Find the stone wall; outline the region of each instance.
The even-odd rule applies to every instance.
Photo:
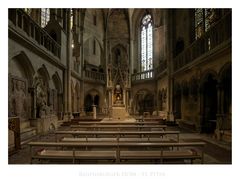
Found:
[[[207,53],[205,57],[199,59],[192,63],[187,69],[183,69],[182,71],[175,73],[174,78],[174,87],[178,92],[174,91],[174,100],[175,102],[181,98],[180,102],[181,104],[181,118],[190,123],[195,124],[196,128],[200,126],[202,120],[201,118],[203,113],[201,109],[203,108],[202,86],[205,79],[208,74],[213,74],[218,83],[221,83],[219,76],[222,69],[226,64],[231,62],[231,57],[229,48],[226,47],[224,51],[220,52],[216,55],[212,56],[211,53]]]

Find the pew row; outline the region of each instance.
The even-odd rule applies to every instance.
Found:
[[[153,137],[145,138],[146,137],[140,138],[124,138],[120,137],[119,139],[115,137],[111,138],[87,138],[89,137],[81,138],[76,138],[64,137],[60,140],[63,142],[178,142],[174,139],[168,138],[151,138]]]
[[[93,136],[95,137],[104,136],[108,136],[115,137],[118,139],[122,137],[137,136],[141,138],[146,137],[149,139],[151,137],[155,136],[162,137],[168,135],[175,135],[176,137],[177,142],[179,142],[179,137],[180,131],[123,131],[125,132],[117,131],[56,131],[55,134],[56,143],[59,140],[58,135],[71,135],[74,137],[78,137],[82,136],[88,138]]]
[[[113,130],[122,131],[127,129],[127,130],[131,129],[136,130],[140,130],[140,131],[148,129],[147,130],[155,131],[153,130],[163,130],[165,131],[167,127],[166,125],[161,125],[155,124],[157,125],[71,125],[70,128],[77,130],[83,129],[98,130]]]
[[[67,126],[76,125],[135,125],[139,126],[148,125],[163,125],[163,123],[158,121],[151,121],[137,122],[139,121],[133,122],[129,122],[113,121],[112,120],[110,121],[97,122],[91,121],[93,122],[89,121],[78,121],[72,122],[67,124]]]
[[[168,160],[182,160],[184,163],[184,160],[190,160],[192,164],[194,159],[200,159],[202,164],[204,161],[204,156],[203,149],[199,150],[194,149],[197,147],[202,147],[206,144],[203,142],[194,142],[172,143],[150,143],[128,142],[30,142],[28,145],[30,146],[31,164],[33,159],[37,159],[40,160],[45,159],[49,160],[56,159],[67,160],[72,160],[72,163],[76,163],[76,160],[82,160],[86,159],[95,160],[110,160],[114,163],[125,163],[126,160],[159,160],[161,164]],[[100,148],[106,149],[106,147],[113,148],[115,149],[111,150],[103,150],[97,151],[93,150],[87,151],[83,150],[83,151],[77,150],[85,147]],[[33,151],[33,147],[44,147],[44,149],[42,150],[35,153]],[[126,150],[126,148],[148,148],[145,150]],[[53,147],[55,148],[60,147],[62,150],[55,150],[45,149],[47,147]],[[150,148],[158,148],[159,150],[151,151],[153,150],[147,150]],[[179,150],[180,147],[186,148]],[[191,149],[186,149],[187,147],[191,147]],[[67,148],[67,151],[63,150],[64,149],[63,148]]]

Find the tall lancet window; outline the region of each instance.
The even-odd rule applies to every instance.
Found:
[[[150,14],[147,14],[147,15],[143,17],[141,24],[141,72],[152,70],[153,66],[153,51],[152,32],[152,18]],[[152,71],[150,71],[140,77],[143,79],[152,77]]]
[[[45,27],[50,19],[50,9],[48,8],[41,8],[41,27]]]
[[[205,9],[200,8],[196,8],[198,9],[195,9],[195,38],[197,39],[201,37],[204,33],[205,32],[206,32],[210,29],[211,25],[212,24],[217,20],[217,16],[216,9],[204,8]]]

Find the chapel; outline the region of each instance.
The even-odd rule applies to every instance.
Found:
[[[163,9],[159,8],[145,9],[123,9],[107,8],[103,9],[69,8],[9,8],[8,13],[8,146],[9,164],[193,164],[232,164],[232,158],[232,13],[231,9],[198,8],[186,9]]]

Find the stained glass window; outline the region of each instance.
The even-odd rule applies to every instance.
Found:
[[[195,9],[195,38],[197,39],[202,36],[203,33],[208,31],[211,25],[213,20],[211,20],[211,16],[214,12],[214,9],[207,8],[203,9],[199,8],[197,9]]]
[[[70,20],[70,27],[72,31],[73,23],[73,9],[71,9],[70,12],[70,17],[71,15]]]
[[[50,19],[50,12],[49,8],[42,8],[41,11],[41,27],[45,27]]]
[[[208,31],[210,27],[210,23],[211,9],[205,9],[205,32],[207,32]]]
[[[29,16],[31,13],[31,9],[29,8],[24,8],[24,10]]]
[[[203,32],[204,28],[204,23],[203,25],[204,20],[203,17],[204,19],[203,9],[195,9],[195,38],[198,39],[202,35],[204,31]]]
[[[144,16],[143,20],[142,18],[141,33],[141,69],[142,73],[144,71],[152,70],[153,66],[152,61],[153,51],[153,47],[152,36],[153,38],[152,31],[152,22],[151,15],[147,14],[149,15]],[[147,75],[143,75],[145,76],[142,78],[147,78],[152,77],[152,73],[147,73]]]

